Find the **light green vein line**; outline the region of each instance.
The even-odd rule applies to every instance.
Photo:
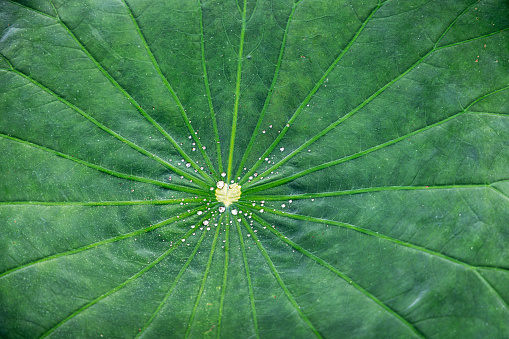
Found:
[[[212,99],[212,95],[210,89],[207,70],[205,56],[205,51],[204,32],[202,7],[200,1],[201,0],[197,0],[199,10],[200,24],[200,37],[201,57],[203,76],[207,99],[214,131],[216,146],[217,159],[219,171],[220,173],[223,172],[223,167],[221,153],[221,147],[217,123],[216,116],[213,105]],[[215,174],[218,180],[217,174],[213,173]]]
[[[508,264],[507,262],[508,266],[507,268],[492,266],[484,266],[482,265],[476,266],[477,269],[482,270],[490,270],[499,272],[504,273],[509,273],[509,262]]]
[[[290,159],[299,154],[305,149],[342,123],[368,104],[376,98],[388,88],[405,76],[425,60],[432,54],[439,49],[438,46],[441,40],[462,15],[469,11],[469,9],[477,3],[476,2],[463,11],[459,16],[454,19],[444,31],[431,50],[428,52],[402,73],[392,80],[380,88],[374,93],[353,109],[342,117],[334,122],[296,149],[258,176],[250,181],[246,188],[253,185],[255,183],[265,177],[290,160]],[[277,143],[263,154],[254,167],[240,182],[241,185],[245,180],[247,176],[252,174],[261,164],[264,160],[263,159],[269,155],[277,145]],[[309,96],[298,109],[303,109],[305,104],[312,98]],[[381,5],[381,4],[373,11],[372,16]],[[278,142],[282,137],[280,134],[276,140]],[[371,16],[366,19],[365,24],[372,17]],[[357,36],[351,41],[352,44]],[[322,79],[328,75],[327,72]],[[289,125],[285,128],[288,129]]]
[[[252,135],[248,145],[241,160],[240,164],[236,173],[235,178],[239,177],[255,142],[260,129],[274,91],[275,86],[278,78],[280,68],[282,61],[289,29],[294,13],[297,7],[297,3],[294,3],[286,25],[284,33],[278,58],[275,69],[275,73],[271,84],[265,101],[255,128]]]
[[[57,20],[63,28],[87,56],[101,72],[112,84],[116,88],[120,91],[141,114],[148,121],[170,142],[182,157],[196,169],[200,173],[201,170],[195,163],[169,134],[145,111],[129,93],[125,90],[91,54],[67,26],[60,18],[57,10],[52,1],[49,1],[57,14]],[[147,152],[145,155],[155,159],[159,159],[168,166],[175,167],[157,157]],[[180,171],[183,172],[179,173],[187,178],[188,176],[195,180],[203,181],[191,175],[184,171]],[[210,181],[209,184],[215,182],[205,173],[204,179]],[[176,168],[172,169],[175,171]]]
[[[116,292],[123,288],[130,283],[152,268],[160,262],[176,249],[177,249],[181,242],[175,242],[173,246],[167,250],[156,259],[132,276],[119,285],[103,294],[98,297],[75,311],[43,334],[40,338],[44,338],[48,336],[60,327],[73,318],[90,307],[94,305]],[[186,239],[194,230],[192,228],[185,236]]]
[[[447,45],[441,46],[436,48],[436,50],[453,47],[463,44],[471,42],[477,40],[489,37],[493,35],[496,35],[506,31],[509,30],[509,28],[505,28],[486,34],[472,38],[461,41],[456,43],[452,43]]]
[[[424,335],[421,333],[410,323],[398,313],[365,289],[359,284],[349,277],[324,260],[308,251],[285,236],[275,229],[268,223],[256,214],[252,214],[253,219],[262,225],[281,240],[312,260],[326,268],[355,288],[369,299],[400,321],[403,325],[410,329],[417,337],[424,338]]]
[[[0,279],[14,272],[16,272],[31,266],[58,258],[82,252],[87,250],[118,241],[152,231],[168,224],[182,220],[194,214],[198,211],[207,209],[207,205],[203,207],[197,208],[185,213],[183,213],[150,226],[143,229],[120,235],[100,241],[74,249],[64,252],[59,253],[42,258],[36,260],[10,269],[0,274]]]
[[[244,0],[244,3],[242,15],[242,26],[241,30],[238,56],[237,71],[236,79],[235,96],[232,125],[230,144],[228,164],[227,175],[227,182],[229,183],[231,179],[233,160],[237,123],[240,95],[240,91],[242,68],[243,52],[246,27],[246,22],[247,0]]]
[[[251,235],[261,253],[265,259],[271,270],[275,278],[284,292],[286,296],[296,311],[300,316],[303,321],[307,324],[312,331],[318,338],[323,338],[318,331],[304,313],[294,298],[282,279],[265,249],[257,237],[255,232],[251,228],[242,214],[240,214],[242,222],[247,230]]]
[[[221,291],[221,295],[219,311],[217,329],[217,333],[216,338],[220,338],[221,325],[222,321],[224,306],[224,302],[227,285],[228,272],[229,258],[229,241],[230,219],[230,215],[229,212],[226,216],[225,229],[225,241],[224,246],[225,256],[223,272],[223,282]],[[220,228],[220,225],[216,226]]]
[[[474,273],[477,277],[499,301],[500,302],[502,306],[506,311],[509,310],[509,305],[506,300],[502,297],[498,290],[496,290],[492,284],[488,282],[482,274],[477,269],[473,271],[475,272]]]
[[[189,319],[185,336],[185,338],[188,338],[195,315],[204,290],[206,281],[211,267],[214,254],[220,229],[221,229],[221,225],[224,214],[222,214],[219,220],[218,226],[216,226],[216,230],[211,248],[210,254],[202,280],[202,282],[198,294],[196,298],[195,304]]]
[[[477,267],[454,258],[432,250],[387,236],[373,231],[356,226],[347,223],[324,219],[301,215],[282,211],[272,208],[256,206],[250,206],[246,204],[242,204],[236,203],[246,209],[252,210],[254,209],[259,211],[262,209],[267,213],[299,220],[337,226],[355,231],[384,240],[428,254],[465,267],[469,269],[474,269]]]
[[[172,284],[158,306],[154,311],[143,327],[139,330],[135,338],[139,338],[143,333],[150,325],[162,308],[166,303],[168,299],[172,294],[174,289],[180,280],[182,276],[186,271],[188,266],[189,266],[196,254],[208,231],[205,229],[199,239],[193,251],[182,268],[174,279]],[[200,220],[200,224],[211,216],[211,211],[205,217]]]
[[[293,175],[248,189],[244,190],[244,194],[251,193],[275,187],[296,179],[311,173],[336,165],[347,161],[352,160],[394,144],[413,136],[446,123],[466,113],[470,107],[492,95],[509,89],[509,85],[481,96],[468,105],[464,110],[457,113],[437,122],[416,130],[404,135],[367,149],[342,158],[315,166]]]
[[[336,66],[343,57],[350,49],[362,32],[368,23],[373,17],[382,4],[379,3],[367,18],[362,24],[356,33],[343,50],[327,69],[319,80],[311,90],[303,101],[296,110],[285,126],[274,141],[253,166],[244,176],[239,183],[242,184],[246,181],[248,177],[254,173],[263,162],[265,157],[266,157],[270,154],[283,138],[290,127],[307,105],[314,95],[319,89]]]
[[[248,285],[251,308],[253,320],[253,325],[255,330],[256,338],[260,338],[258,326],[257,321],[257,317],[255,303],[254,293],[251,279],[251,275],[249,270],[249,266],[242,234],[239,224],[234,217],[234,222],[236,226],[238,233],[240,244],[241,251],[242,253],[245,270],[246,276],[246,280]]]
[[[163,74],[158,63],[146,41],[146,40],[130,7],[125,0],[122,0],[137,32],[153,65],[154,68],[177,104],[183,119],[195,142],[201,153],[203,158],[213,174],[217,176],[215,169],[206,153],[189,120],[182,104],[175,91]],[[184,155],[185,153],[165,130],[151,118],[147,115],[147,120],[149,117],[152,124],[169,140],[178,149],[180,154]],[[189,157],[185,159],[205,178],[210,182],[214,184],[214,180],[204,171]]]
[[[182,203],[196,203],[203,202],[205,198],[183,198],[181,199],[168,199],[144,200],[122,201],[92,201],[88,202],[70,201],[60,201],[56,202],[44,201],[10,201],[0,202],[0,206],[57,206],[61,207],[76,206],[119,206],[142,205],[170,205]]]
[[[194,194],[202,196],[210,197],[214,196],[207,189],[207,191],[200,189],[166,183],[151,179],[130,175],[105,168],[74,157],[58,151],[53,150],[37,144],[0,133],[0,137],[21,143],[34,147],[55,155],[80,164],[104,173],[120,178],[151,184],[170,189]]]
[[[106,126],[73,104],[34,79],[14,68],[7,58],[4,55],[0,54],[8,63],[12,72],[24,78],[54,97],[58,100],[78,113],[102,130],[119,140],[140,153],[170,169],[174,172],[191,180],[201,186],[209,188],[211,186],[202,180],[181,170],[165,161],[156,155],[149,152]]]
[[[490,188],[497,196],[501,197],[507,202],[509,202],[509,196],[505,194],[499,188],[494,186],[490,186]]]
[[[459,19],[470,10],[474,6],[479,4],[479,2],[478,0],[474,0],[471,5],[467,6],[464,11],[461,12],[448,26],[444,31],[440,37],[439,37],[434,46],[434,49],[437,49],[440,42],[450,30]]]
[[[431,186],[399,186],[377,187],[365,188],[330,192],[301,194],[295,195],[249,195],[249,191],[243,192],[243,198],[247,200],[257,200],[276,201],[306,199],[316,198],[333,197],[346,195],[350,195],[375,192],[392,191],[433,190],[456,189],[486,188],[488,188],[489,184],[474,184],[470,185],[453,185]]]

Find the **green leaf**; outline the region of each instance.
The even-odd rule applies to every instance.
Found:
[[[0,0],[0,336],[5,338],[162,337],[281,338],[508,338],[509,332],[509,5],[504,0],[382,1],[296,0],[219,1],[145,0]],[[241,198],[225,208],[215,197],[216,182],[241,184]],[[225,187],[223,201],[233,201]]]

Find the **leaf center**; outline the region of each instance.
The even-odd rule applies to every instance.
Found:
[[[234,202],[239,201],[241,194],[241,186],[235,183],[228,185],[222,181],[218,181],[216,185],[217,187],[215,191],[215,194],[217,201],[222,202],[226,208]]]

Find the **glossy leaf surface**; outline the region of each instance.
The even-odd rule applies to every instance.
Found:
[[[0,0],[0,336],[7,338],[131,337],[352,338],[508,338],[509,332],[509,4],[501,0],[390,1],[290,0],[185,1],[177,0]],[[215,197],[217,181],[241,184],[241,198],[225,208]]]

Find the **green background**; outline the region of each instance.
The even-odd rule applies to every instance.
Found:
[[[109,338],[213,337],[232,338],[508,338],[509,334],[509,2],[501,0],[385,1],[300,0],[214,1],[169,0],[0,0],[0,337]],[[242,198],[221,214],[213,191],[218,180],[242,184]]]

